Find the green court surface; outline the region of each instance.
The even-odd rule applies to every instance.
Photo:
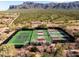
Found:
[[[46,29],[47,30],[43,29],[45,30],[41,29],[39,30],[36,29],[32,30],[23,30],[19,31],[9,40],[7,44],[18,45],[26,45],[26,44],[34,42],[35,43],[39,41],[39,39],[43,40],[41,39],[45,40],[45,42],[51,43],[52,41],[57,40],[67,40],[67,39],[69,36],[62,31],[54,30],[56,29],[52,30],[54,29],[49,30],[48,28],[48,30]],[[67,37],[67,38],[66,39],[66,37]]]
[[[37,36],[38,36],[36,30],[34,30],[32,34],[31,41],[32,42],[36,42]]]
[[[28,43],[29,43],[31,34],[32,34],[32,31],[28,30],[29,31],[20,31],[16,34],[14,34],[16,35],[12,37],[12,38],[8,43],[8,44],[19,45],[24,45]]]
[[[43,37],[46,41],[47,42],[51,43],[51,39],[48,35],[47,30],[34,30],[32,35],[31,42],[36,42],[39,37]],[[41,35],[37,34],[40,32],[44,33]]]

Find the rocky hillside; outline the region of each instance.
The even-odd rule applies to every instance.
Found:
[[[49,9],[53,8],[51,9],[55,8],[68,9],[76,9],[74,8],[78,9],[79,7],[79,1],[74,1],[76,2],[72,2],[60,3],[53,3],[55,2],[47,3],[41,3],[29,2],[23,2],[22,4],[18,5],[11,5],[10,4],[9,9],[24,9],[37,8],[41,8],[46,9],[51,8]]]

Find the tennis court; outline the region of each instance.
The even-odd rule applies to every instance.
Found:
[[[54,29],[48,29],[49,34],[53,42],[54,41],[57,40],[55,41],[60,40],[67,41],[67,40],[69,37],[65,32]]]
[[[50,37],[48,35],[47,30],[34,30],[32,35],[31,42],[46,42],[50,43],[51,41]]]
[[[8,44],[19,45],[24,45],[28,43],[29,43],[31,34],[32,34],[32,31],[30,30],[26,30],[28,31],[20,31],[15,35],[14,35],[10,41],[9,40]]]

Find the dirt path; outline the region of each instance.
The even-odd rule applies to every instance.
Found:
[[[9,25],[10,27],[12,23],[18,18],[20,14],[13,20],[12,21]]]

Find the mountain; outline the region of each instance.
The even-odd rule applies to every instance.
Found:
[[[58,3],[50,2],[52,3],[41,3],[29,2],[23,2],[22,4],[18,5],[11,5],[10,4],[9,9],[24,9],[37,8],[41,8],[45,9],[52,8],[50,9],[55,8],[59,9],[57,8],[67,9],[76,9],[74,8],[78,9],[79,7],[79,1],[74,1],[76,2],[70,2]]]

